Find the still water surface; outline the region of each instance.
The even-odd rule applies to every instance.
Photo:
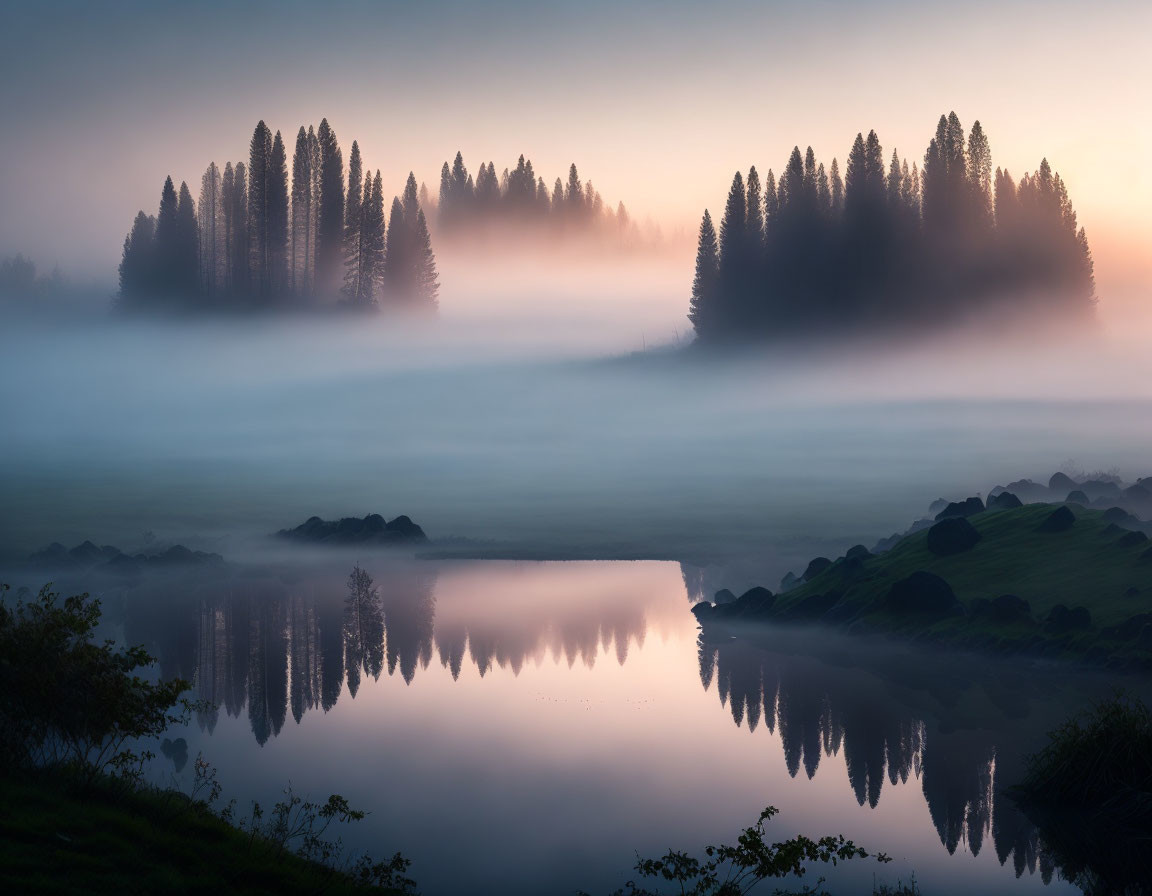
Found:
[[[411,859],[422,893],[606,893],[628,881],[635,857],[729,840],[768,803],[781,809],[774,835],[841,833],[896,858],[892,864],[858,863],[827,874],[835,892],[852,893],[914,874],[925,893],[1077,892],[1052,871],[1034,829],[999,791],[1018,777],[1024,753],[1043,744],[1044,732],[1108,682],[1087,676],[916,653],[791,631],[750,642],[701,643],[691,610],[693,571],[669,562],[402,562],[370,556],[356,559],[374,577],[377,597],[351,600],[347,582],[354,560],[342,556],[188,585],[106,590],[105,608],[129,641],[144,643],[160,656],[163,674],[187,676],[218,710],[200,715],[184,731],[190,758],[200,752],[217,768],[227,796],[271,802],[289,781],[297,792],[318,798],[337,791],[371,814],[345,840],[382,857],[398,849]],[[189,783],[191,759],[159,756],[152,771],[158,779]]]

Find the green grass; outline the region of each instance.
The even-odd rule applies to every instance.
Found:
[[[133,790],[104,779],[85,786],[60,773],[38,772],[0,781],[0,890],[20,894],[161,893],[197,893],[286,894],[363,892],[349,878],[249,836],[174,791]]]
[[[907,536],[889,551],[866,559],[858,566],[839,560],[825,572],[779,596],[770,614],[786,613],[804,599],[834,591],[842,593],[838,618],[853,618],[856,628],[880,628],[988,648],[1021,649],[1043,646],[1056,653],[1083,654],[1106,651],[1109,656],[1149,657],[1134,644],[1100,639],[1100,629],[1152,610],[1152,561],[1140,557],[1152,542],[1123,548],[1115,544],[1125,531],[1109,531],[1101,511],[1072,507],[1077,521],[1067,532],[1044,533],[1035,530],[1059,505],[1036,504],[1014,509],[986,511],[968,518],[982,538],[972,549],[956,555],[938,556],[926,549],[927,529]],[[977,600],[1013,594],[1029,602],[1032,620],[1002,625],[986,617],[948,617],[934,621],[896,616],[885,609],[885,599],[893,583],[923,569],[944,578],[967,609]],[[1053,636],[1040,624],[1056,604],[1088,607],[1092,618],[1092,630]],[[1124,593],[1133,587],[1139,590],[1135,597]]]

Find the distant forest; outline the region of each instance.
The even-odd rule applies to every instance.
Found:
[[[358,144],[353,141],[346,172],[338,139],[325,118],[318,127],[298,128],[290,181],[285,146],[279,130],[275,134],[260,120],[250,142],[248,162],[226,163],[222,172],[213,161],[202,176],[198,203],[184,182],[177,191],[170,176],[163,185],[158,214],[151,217],[140,210],[125,241],[120,269],[119,305],[127,310],[281,308],[338,303],[358,309],[388,308],[427,312],[437,309],[438,277],[429,232],[414,176],[410,173],[402,197],[394,197],[386,215],[380,171],[364,171]]]
[[[941,118],[920,167],[893,151],[888,164],[875,131],[855,136],[843,179],[836,158],[827,171],[809,147],[805,155],[796,147],[778,179],[770,169],[762,185],[756,168],[733,179],[718,233],[707,210],[701,224],[689,316],[701,343],[781,337],[879,325],[888,327],[932,325],[993,308],[1044,320],[1060,317],[1088,319],[1096,303],[1092,256],[1063,182],[1046,161],[1016,182],[1006,170],[992,169],[990,144],[978,120],[967,136],[955,112]]]
[[[566,180],[557,177],[551,189],[535,171],[531,160],[521,154],[514,169],[506,169],[498,176],[493,162],[482,163],[474,179],[466,167],[461,153],[457,152],[452,166],[446,161],[442,165],[437,209],[438,234],[473,238],[480,232],[498,227],[530,228],[546,235],[606,237],[617,243],[622,240],[635,244],[641,237],[640,231],[621,201],[615,208],[605,203],[591,181],[582,182],[575,163],[571,164]]]

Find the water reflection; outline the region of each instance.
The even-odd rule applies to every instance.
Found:
[[[950,855],[963,845],[976,857],[990,839],[1000,864],[1011,862],[1017,876],[1039,870],[1045,883],[1051,881],[1055,864],[1034,827],[1002,790],[1021,779],[1024,757],[1042,745],[1045,733],[1077,705],[1104,690],[1100,677],[1025,668],[978,658],[941,657],[885,646],[881,656],[868,656],[858,643],[829,641],[826,634],[762,631],[749,640],[699,641],[699,676],[705,691],[713,689],[736,725],[778,731],[789,776],[815,778],[823,758],[842,755],[857,803],[876,808],[887,782],[893,786],[918,778],[937,836]]]
[[[191,746],[236,769],[232,781],[266,776],[274,788],[285,779],[344,777],[328,786],[375,796],[379,835],[418,855],[425,841],[431,853],[450,814],[475,841],[471,863],[504,862],[507,843],[533,842],[547,869],[570,836],[536,821],[559,806],[581,818],[580,831],[600,830],[600,851],[620,851],[620,866],[601,868],[608,890],[626,875],[633,852],[714,841],[768,801],[783,805],[799,826],[839,830],[884,848],[902,842],[909,867],[937,893],[962,892],[990,868],[1027,890],[1053,881],[1055,863],[1036,828],[1003,794],[1049,731],[1091,695],[1108,692],[1114,681],[1065,671],[942,656],[791,628],[713,644],[698,638],[688,599],[693,583],[671,564],[583,563],[361,563],[327,561],[104,589],[105,608],[127,641],[143,644],[160,659],[162,674],[189,678],[197,696],[215,705],[196,716],[202,738],[187,731]],[[455,892],[459,880],[425,870],[428,892]],[[488,840],[476,834],[477,818],[502,812]],[[311,714],[320,717],[339,706],[332,719],[293,731]],[[515,879],[510,865],[488,870]],[[580,874],[592,867],[572,857]]]
[[[623,666],[631,648],[642,648],[647,626],[644,601],[611,590],[582,592],[579,600],[555,600],[546,580],[534,581],[532,571],[518,564],[502,564],[488,576],[471,567],[465,577],[427,564],[391,563],[376,570],[377,577],[357,565],[340,585],[334,573],[312,574],[286,583],[282,577],[251,575],[222,582],[144,584],[118,591],[127,640],[146,644],[159,657],[161,674],[192,680],[195,697],[206,704],[195,716],[202,731],[213,733],[222,711],[235,718],[246,710],[253,736],[261,746],[281,733],[289,711],[297,724],[309,710],[331,711],[346,689],[348,699],[356,699],[365,678],[398,677],[408,684],[435,659],[457,680],[467,662],[483,677],[493,668],[507,668],[518,677],[526,662],[541,663],[549,654],[554,662],[593,667],[601,656],[610,656]],[[584,564],[567,564],[574,574]],[[437,619],[438,595],[444,611]]]

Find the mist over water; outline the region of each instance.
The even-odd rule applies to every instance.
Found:
[[[435,539],[466,538],[514,555],[699,559],[752,552],[779,559],[778,567],[901,530],[937,497],[960,498],[1026,476],[1043,480],[1064,464],[1148,476],[1152,388],[1146,352],[1095,332],[1052,346],[985,327],[930,342],[766,347],[756,357],[734,354],[716,359],[671,350],[678,336],[667,298],[680,273],[660,264],[574,268],[550,284],[526,267],[496,279],[479,266],[454,271],[457,295],[437,322],[406,326],[384,317],[305,315],[277,318],[158,319],[5,317],[6,347],[0,358],[0,405],[5,423],[0,472],[0,545],[12,552],[87,539],[130,547],[145,533],[234,556],[247,542],[315,515],[408,514]]]

